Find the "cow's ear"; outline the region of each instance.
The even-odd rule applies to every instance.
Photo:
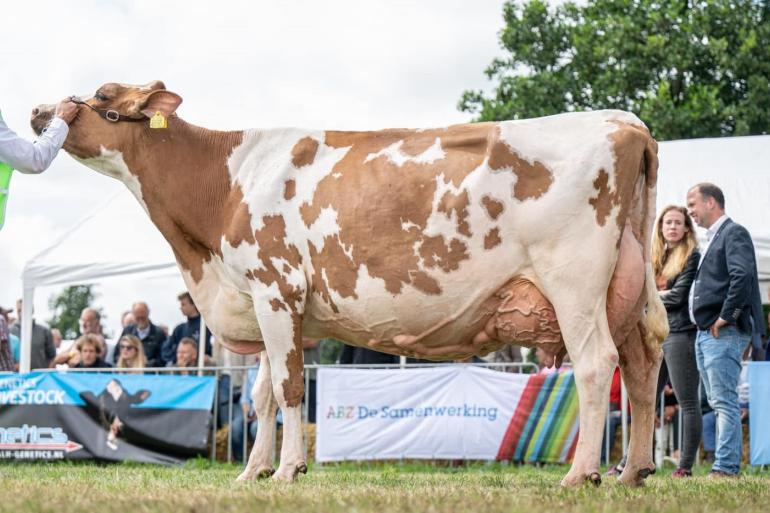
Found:
[[[183,101],[181,97],[175,93],[165,90],[156,90],[149,94],[140,107],[140,112],[148,117],[152,117],[156,112],[160,112],[166,117],[172,115]]]

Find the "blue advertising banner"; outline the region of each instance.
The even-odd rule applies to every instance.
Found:
[[[116,373],[64,373],[34,372],[26,374],[13,374],[0,377],[0,459],[81,459],[92,458],[116,461],[129,460],[147,462],[174,463],[205,451],[211,426],[215,384],[215,377],[122,374]]]
[[[770,464],[770,362],[748,362],[749,404],[750,464],[755,465],[763,465]]]

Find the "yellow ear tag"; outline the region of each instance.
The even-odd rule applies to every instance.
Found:
[[[150,120],[150,125],[149,125],[151,129],[165,129],[168,127],[167,120],[160,111],[156,111]]]

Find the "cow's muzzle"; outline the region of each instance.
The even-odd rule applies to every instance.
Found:
[[[30,122],[33,130],[38,136],[43,132],[50,122],[54,115],[55,109],[55,105],[42,104],[32,109]]]

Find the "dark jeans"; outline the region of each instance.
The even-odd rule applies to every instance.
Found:
[[[671,333],[663,343],[663,350],[671,382],[682,412],[683,424],[682,447],[679,466],[688,470],[692,468],[697,450],[701,440],[703,426],[699,396],[700,379],[695,354],[695,331]]]

